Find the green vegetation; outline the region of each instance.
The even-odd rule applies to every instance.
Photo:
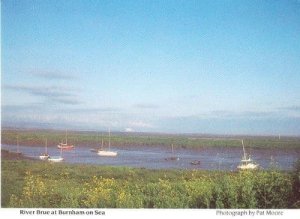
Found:
[[[184,170],[153,170],[118,167],[108,167],[88,165],[54,164],[46,162],[27,160],[10,160],[2,159],[2,207],[29,207],[90,208],[300,208],[300,161],[293,172],[281,172],[276,170],[248,172],[231,172]]]
[[[280,139],[277,137],[263,137],[241,136],[218,136],[186,135],[149,134],[145,133],[112,133],[111,142],[113,145],[120,146],[169,146],[174,143],[174,147],[185,147],[189,148],[202,147],[241,147],[241,143],[240,139],[244,139],[244,142],[247,147],[256,148],[264,148],[268,147],[279,148],[300,148],[300,137],[281,137]],[[56,145],[60,142],[65,140],[65,131],[43,130],[3,130],[2,131],[2,144],[16,144],[18,135],[19,141],[22,145],[28,145],[32,146],[37,145],[44,145],[45,139],[46,137],[48,140],[48,144],[50,147]],[[93,147],[98,147],[100,144],[102,136],[106,146],[108,143],[108,137],[107,133],[100,134],[97,138],[97,132],[82,132],[68,131],[68,142],[73,143],[71,144]]]

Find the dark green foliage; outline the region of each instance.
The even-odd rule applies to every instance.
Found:
[[[300,208],[300,159],[298,159],[294,166],[294,171],[292,175],[293,181],[292,191],[293,193],[293,197],[290,202],[290,206],[291,204],[293,208]]]
[[[263,172],[256,176],[255,175],[255,179],[254,188],[256,192],[256,197],[258,202],[258,206],[265,208],[279,208],[277,207],[285,208],[289,207],[288,205],[289,201],[292,196],[292,181],[291,176],[277,171],[272,171],[270,172]]]

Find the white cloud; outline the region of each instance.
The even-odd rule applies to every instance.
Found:
[[[134,132],[134,129],[130,128],[125,128],[125,132]]]

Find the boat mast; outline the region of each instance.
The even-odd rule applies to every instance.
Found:
[[[45,148],[45,154],[47,154],[47,139],[46,137]]]
[[[96,135],[97,133],[96,142],[96,146],[98,146],[99,140],[99,133],[97,131]]]
[[[109,130],[109,151],[110,149],[110,144],[111,146],[110,138],[111,134],[110,133],[110,127]]]
[[[17,153],[19,153],[19,138],[17,134]]]
[[[66,130],[66,146],[67,144],[67,128]]]
[[[172,146],[172,155],[174,152],[173,143]]]
[[[99,149],[103,150],[103,143],[104,145],[103,136],[103,132],[101,135],[101,148]],[[99,133],[97,133],[97,143],[98,145],[99,137]]]
[[[242,138],[242,143],[244,155],[244,158],[246,161],[247,157],[246,159],[246,154],[243,140]]]

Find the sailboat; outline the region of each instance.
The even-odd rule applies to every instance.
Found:
[[[61,162],[65,159],[62,157],[62,147],[60,150],[60,156],[50,156],[48,157],[48,161],[53,162]]]
[[[38,157],[42,160],[46,160],[50,157],[47,151],[47,140],[46,138],[45,147],[45,152]]]
[[[172,143],[171,148],[172,146],[172,154],[173,156],[166,158],[164,159],[167,161],[178,161],[179,159],[179,157],[178,156],[174,156],[174,147]]]
[[[66,132],[66,143],[62,143],[62,142],[57,145],[58,148],[66,150],[73,149],[74,147],[74,145],[68,145],[67,134],[67,129]]]
[[[95,152],[96,153],[101,150],[103,149],[103,143],[104,145],[103,139],[103,135],[102,138],[101,148],[99,149],[94,148],[90,149],[91,152]],[[98,138],[99,138],[97,133],[97,138],[96,145],[98,142]]]
[[[110,128],[109,131],[109,146],[108,150],[103,150],[103,148],[99,150],[98,150],[97,154],[100,156],[114,157],[117,156],[117,152],[111,151],[110,150],[111,143],[110,140],[111,135],[110,134]],[[103,144],[103,141],[102,142]]]
[[[243,139],[242,141],[243,151],[243,155],[240,165],[237,166],[238,169],[243,170],[251,170],[256,169],[260,166],[257,164],[252,160],[250,156],[247,157],[247,153],[246,155]]]

